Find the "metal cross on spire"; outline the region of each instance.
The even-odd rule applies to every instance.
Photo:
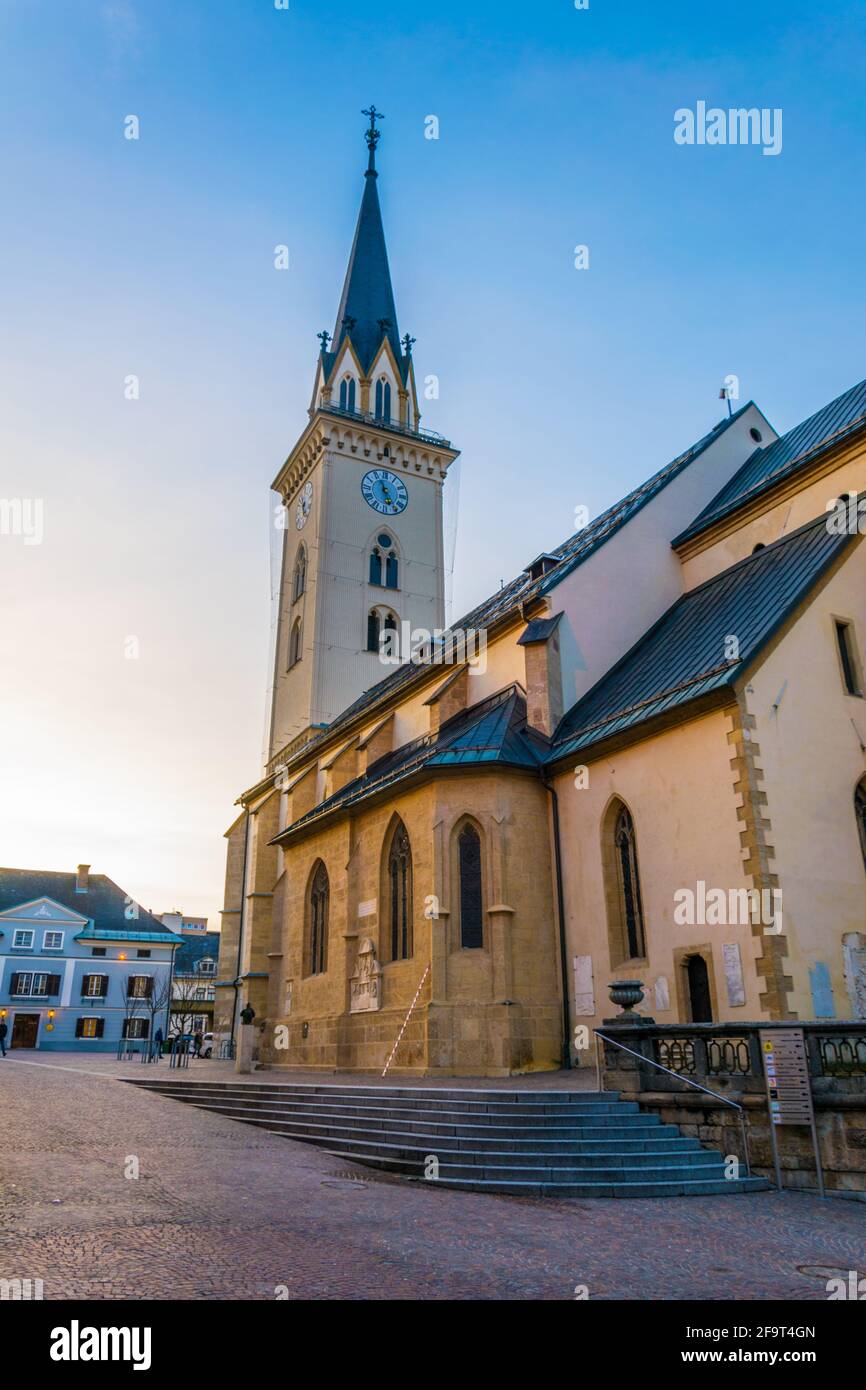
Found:
[[[368,173],[375,173],[375,150],[382,133],[376,126],[376,121],[384,119],[384,114],[376,110],[375,105],[371,103],[371,107],[363,110],[362,114],[370,118],[370,124],[368,129],[365,133],[365,139],[369,149]]]

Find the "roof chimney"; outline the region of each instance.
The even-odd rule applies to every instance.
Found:
[[[77,868],[75,891],[79,894],[88,892],[90,864],[79,864]]]

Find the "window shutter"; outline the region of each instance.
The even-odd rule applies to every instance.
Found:
[[[100,982],[99,993],[99,997],[104,998],[107,996],[109,978],[106,974],[98,976]]]
[[[100,1039],[103,1035],[105,1022],[104,1018],[99,1018],[96,1022],[96,1037]]]
[[[150,999],[153,994],[153,989],[154,981],[153,977],[147,977],[145,983],[145,998]]]
[[[20,978],[20,972],[16,972],[11,974],[10,987],[10,994],[16,994],[18,989],[18,982]]]
[[[134,983],[136,977],[132,976],[129,976],[127,982],[127,989],[126,993],[128,998],[134,997]]]
[[[51,997],[60,993],[60,975],[52,975],[48,975],[46,994]]]
[[[80,1018],[76,1020],[75,1033],[75,1037],[79,1038],[83,1036],[83,1019]]]

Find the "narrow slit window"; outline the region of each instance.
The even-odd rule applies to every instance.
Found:
[[[847,694],[854,696],[862,696],[853,630],[850,622],[836,621],[836,636],[844,684]]]

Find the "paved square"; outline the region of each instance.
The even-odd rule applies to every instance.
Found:
[[[282,1285],[290,1298],[423,1299],[572,1299],[576,1285],[587,1285],[590,1299],[826,1299],[825,1282],[833,1271],[866,1270],[866,1210],[862,1203],[773,1193],[715,1198],[568,1201],[450,1192],[365,1170],[318,1150],[126,1085],[118,1077],[142,1072],[138,1065],[57,1053],[47,1062],[18,1052],[0,1061],[3,1140],[0,1150],[0,1278],[43,1278],[46,1299],[273,1299]],[[200,1063],[187,1074],[198,1080],[235,1075],[220,1063]],[[131,1157],[139,1162],[139,1179],[124,1176]]]

